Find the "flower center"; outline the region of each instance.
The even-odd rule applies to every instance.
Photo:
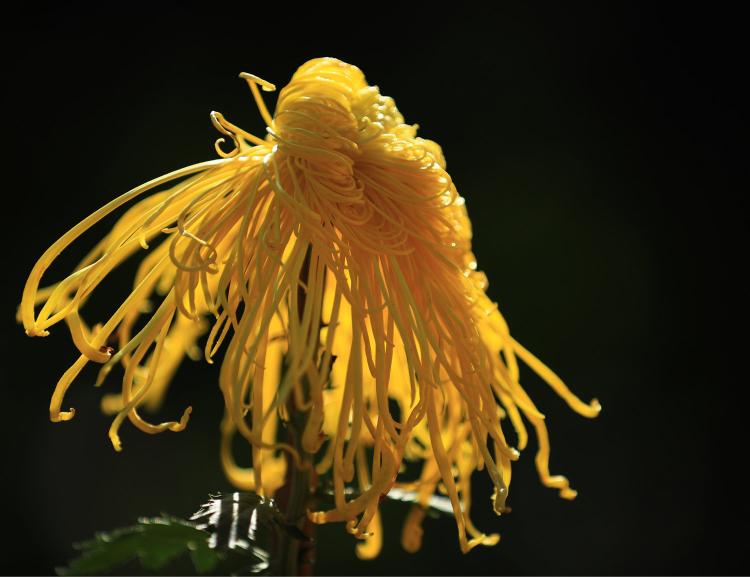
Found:
[[[321,58],[309,62],[297,71],[289,85],[281,91],[272,128],[280,147],[295,156],[312,157],[326,156],[328,152],[337,152],[352,157],[361,145],[384,133],[399,133],[405,129],[414,133],[414,128],[406,125],[392,98],[381,95],[377,86],[368,86],[362,73],[357,67],[332,58]]]

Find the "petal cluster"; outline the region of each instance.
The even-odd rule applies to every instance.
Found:
[[[358,551],[365,558],[378,553],[382,533],[378,509],[382,497],[394,488],[416,492],[416,504],[406,519],[402,542],[409,551],[420,548],[423,508],[435,493],[445,493],[453,505],[461,550],[497,543],[498,536],[481,533],[469,520],[472,473],[484,468],[494,484],[493,507],[498,514],[505,512],[512,463],[526,445],[530,423],[539,441],[536,462],[541,481],[567,499],[576,496],[566,478],[549,474],[549,444],[544,418],[519,383],[519,359],[542,377],[577,412],[590,418],[600,412],[598,402],[581,403],[555,374],[513,339],[496,305],[486,295],[487,282],[471,251],[471,229],[464,200],[454,187],[438,144],[417,136],[417,127],[405,123],[393,100],[367,84],[360,69],[329,57],[306,62],[280,92],[274,116],[269,115],[259,91],[275,87],[254,76],[243,73],[269,129],[266,138],[254,137],[214,112],[213,123],[232,143],[216,142],[221,158],[179,170],[134,189],[98,210],[55,242],[32,269],[19,313],[29,336],[46,335],[49,327],[64,320],[81,355],[57,384],[50,407],[52,421],[71,419],[75,411],[61,408],[65,391],[87,363],[101,363],[100,383],[117,363],[125,368],[120,392],[103,398],[103,409],[116,415],[109,434],[116,449],[122,448],[118,431],[125,418],[147,433],[183,429],[191,408],[175,421],[152,424],[139,411],[157,408],[184,356],[222,357],[218,380],[226,405],[220,456],[229,479],[239,488],[270,496],[284,484],[287,467],[312,463],[319,479],[329,477],[333,487],[334,508],[310,512],[312,522],[341,522],[363,542]],[[113,269],[136,253],[142,258],[131,293],[108,320],[90,327],[79,313],[92,292]],[[41,276],[55,258],[94,223],[149,192],[123,214],[111,230],[66,279],[40,289]],[[305,413],[305,424],[299,444],[290,443],[279,426],[292,411]],[[237,433],[248,442],[251,467],[238,463],[231,447]],[[516,442],[507,440],[502,422],[511,423]]]

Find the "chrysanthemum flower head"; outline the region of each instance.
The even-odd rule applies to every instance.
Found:
[[[464,201],[453,186],[439,145],[417,136],[417,125],[406,125],[393,100],[367,84],[360,69],[329,57],[306,62],[281,92],[272,118],[258,90],[274,90],[273,84],[243,73],[268,127],[265,139],[249,134],[214,112],[211,119],[225,137],[215,145],[221,158],[181,169],[145,184],[110,202],[61,237],[36,263],[25,288],[20,313],[28,335],[46,335],[48,327],[64,320],[81,355],[58,382],[49,408],[52,421],[70,420],[75,410],[62,410],[64,392],[88,362],[101,363],[100,383],[118,362],[125,368],[121,392],[103,398],[103,410],[116,414],[109,435],[120,451],[119,429],[125,418],[147,434],[185,428],[191,408],[175,421],[152,425],[141,416],[140,408],[157,408],[183,357],[203,355],[209,363],[224,348],[218,381],[227,407],[222,429],[221,457],[228,479],[239,488],[270,496],[283,485],[288,466],[314,467],[318,477],[331,476],[334,508],[308,513],[314,523],[343,521],[352,534],[366,539],[358,553],[370,557],[380,549],[381,530],[378,509],[381,497],[395,488],[417,492],[417,504],[407,517],[402,540],[408,551],[419,549],[424,506],[437,491],[446,494],[453,506],[461,549],[497,543],[498,536],[481,533],[469,520],[472,472],[484,468],[494,484],[493,507],[498,514],[505,512],[512,464],[528,441],[526,422],[531,424],[539,441],[536,462],[541,481],[569,499],[576,495],[565,478],[549,474],[549,444],[544,418],[520,385],[518,358],[534,370],[578,413],[592,418],[600,411],[596,400],[587,405],[574,396],[556,375],[513,339],[496,305],[486,295],[487,282],[471,251],[471,228]],[[114,268],[135,253],[144,255],[130,294],[107,321],[89,327],[79,314],[93,290]],[[62,251],[100,219],[148,192],[152,194],[133,205],[67,279],[40,290],[41,274]],[[298,444],[290,441],[278,425],[294,411],[306,416]],[[237,463],[230,441],[238,433],[250,444],[252,468]],[[507,441],[504,420],[514,428],[514,443]],[[406,480],[402,473],[417,466],[422,470]]]

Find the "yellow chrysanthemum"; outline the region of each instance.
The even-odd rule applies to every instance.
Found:
[[[406,125],[393,100],[367,84],[359,68],[325,57],[304,64],[280,93],[274,117],[267,112],[258,89],[273,90],[272,84],[244,73],[269,131],[265,139],[252,136],[213,112],[214,125],[234,143],[231,153],[216,145],[221,158],[179,170],[131,190],[91,215],[54,243],[36,264],[25,286],[20,312],[27,334],[45,336],[50,326],[64,319],[81,356],[58,382],[49,408],[52,421],[69,420],[75,412],[61,410],[65,390],[88,362],[102,363],[99,383],[117,362],[125,368],[121,394],[104,397],[103,410],[117,414],[109,434],[119,451],[118,429],[126,418],[147,434],[185,428],[191,408],[177,421],[153,425],[141,418],[138,407],[156,408],[184,355],[198,356],[197,341],[208,331],[202,353],[209,362],[230,335],[218,378],[227,410],[222,426],[221,459],[228,477],[237,487],[270,496],[284,483],[287,466],[313,462],[318,475],[332,473],[336,507],[308,514],[315,523],[343,521],[351,533],[367,539],[357,551],[364,557],[376,555],[382,542],[378,508],[381,497],[395,487],[415,491],[422,506],[439,490],[451,499],[462,551],[499,540],[476,529],[469,520],[471,472],[485,467],[494,485],[493,508],[504,513],[513,460],[520,454],[506,439],[500,421],[507,416],[516,432],[519,451],[528,442],[524,418],[534,426],[539,444],[536,463],[542,482],[568,499],[576,496],[565,478],[548,473],[549,444],[543,416],[519,384],[518,358],[540,375],[576,412],[591,418],[600,412],[598,402],[581,403],[551,371],[513,339],[497,307],[485,296],[486,282],[471,252],[471,229],[464,203],[449,177],[439,145],[416,136],[417,126]],[[89,328],[79,314],[89,295],[112,269],[138,251],[148,250],[137,273],[132,292],[107,322]],[[68,278],[40,290],[41,276],[58,254],[95,223],[135,198],[158,187],[163,189],[132,206]],[[278,419],[288,419],[290,409],[307,415],[300,446],[282,441]],[[412,552],[420,547],[423,510],[414,506],[404,526],[403,545]],[[231,440],[237,432],[251,444],[253,469],[239,466],[233,457]],[[423,463],[418,480],[404,483],[398,479],[404,460]],[[138,332],[134,327],[154,299],[159,303]],[[345,488],[356,479],[360,492],[349,501]],[[395,400],[400,410],[395,416],[388,405]]]

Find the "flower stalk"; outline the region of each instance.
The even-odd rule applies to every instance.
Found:
[[[302,530],[309,541],[304,542],[286,532],[280,534],[277,558],[278,575],[313,575],[314,551],[314,525],[307,520],[307,511],[310,506],[313,482],[313,472],[311,459],[307,456],[303,461],[303,467],[290,466],[287,471],[288,499],[285,508],[285,515],[289,522],[299,527],[301,521],[303,525]],[[290,436],[294,438],[295,446],[300,446],[302,427],[307,419],[303,412],[296,410],[290,411],[288,428]]]
[[[286,532],[280,532],[277,557],[274,562],[277,575],[313,575],[315,550],[314,533],[314,526],[307,518],[307,514],[315,488],[315,476],[312,455],[303,450],[302,437],[308,421],[308,414],[297,407],[294,395],[290,395],[286,404],[288,419],[286,426],[289,443],[301,454],[302,466],[296,467],[292,462],[287,465],[286,483],[288,492],[285,513],[288,522],[298,526],[301,520],[303,524],[302,531],[310,541],[303,542]],[[311,253],[309,247],[301,269],[300,279],[304,285],[300,284],[297,289],[298,316],[302,318],[307,298],[306,287],[308,283]],[[303,379],[303,393],[306,398],[309,394],[309,384]]]

